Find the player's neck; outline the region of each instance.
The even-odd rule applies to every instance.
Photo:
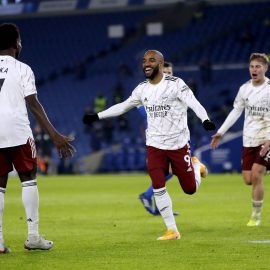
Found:
[[[10,56],[15,58],[15,52],[14,54],[13,50],[9,49],[4,49],[6,50],[0,50],[0,55],[3,56]]]
[[[149,83],[154,84],[158,84],[163,78],[163,73],[158,73],[156,77],[152,79],[149,79]]]
[[[265,77],[261,78],[263,79],[257,80],[252,80],[252,85],[256,87],[256,86],[260,86],[260,85],[264,84],[265,80]]]

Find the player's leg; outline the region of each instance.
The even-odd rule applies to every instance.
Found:
[[[248,185],[252,185],[251,176],[251,170],[255,160],[256,152],[256,148],[252,147],[243,147],[242,150],[242,176],[245,184]]]
[[[195,175],[196,173],[197,172],[198,172],[202,178],[206,178],[208,174],[208,171],[206,165],[203,164],[196,156],[192,156],[191,161],[192,159],[193,166],[195,165],[197,166],[195,166],[196,168],[197,169],[193,168],[195,169]],[[197,165],[198,163],[199,165],[198,167]]]
[[[155,201],[167,228],[166,234],[158,238],[158,240],[173,240],[180,239],[180,234],[178,231],[174,217],[172,209],[172,202],[170,197],[166,189],[165,184],[165,175],[168,170],[169,166],[169,162],[166,155],[166,151],[151,147],[147,146],[147,161],[148,159],[147,165],[149,174],[152,180]]]
[[[242,154],[242,174],[244,182],[248,185],[252,185],[252,210],[251,217],[247,224],[247,226],[259,226],[261,222],[261,212],[262,208],[263,200],[259,199],[259,200],[254,199],[254,187],[252,181],[253,183],[252,177],[253,179],[253,167],[255,163],[256,159],[256,157],[259,148],[253,147],[243,147]],[[259,190],[262,188],[262,183],[258,184],[262,181],[258,178],[259,176],[255,166],[254,174],[254,177],[258,179],[256,180],[257,184],[254,185],[259,185],[259,188],[256,189]],[[262,193],[257,191],[256,193]],[[261,196],[260,194],[258,198]]]
[[[3,219],[4,203],[4,199],[6,190],[7,178],[8,180],[8,175],[3,175],[5,176],[0,176],[0,254],[10,253],[10,249],[6,247],[4,243],[3,230]]]
[[[171,160],[173,174],[177,176],[180,184],[183,190],[186,194],[191,194],[195,193],[201,182],[200,167],[200,162],[192,162],[192,160],[190,154],[189,146],[187,144],[186,146],[182,148],[177,150],[169,151],[170,160]]]
[[[270,151],[263,157],[260,156],[261,145],[257,147],[251,147],[249,148],[243,147],[243,158],[242,167],[243,171],[251,171],[249,175],[247,174],[250,178],[249,178],[252,185],[252,212],[251,217],[246,226],[259,226],[261,222],[261,215],[263,204],[264,193],[263,180],[263,176],[265,175],[266,171],[270,166]]]
[[[33,140],[29,138],[27,144],[15,147],[12,153],[13,164],[17,171],[21,181],[22,189],[22,201],[25,209],[26,217],[28,228],[28,238],[25,242],[25,249],[40,249],[45,250],[49,249],[53,247],[53,242],[45,239],[39,235],[39,195],[37,185],[37,162],[35,144]]]
[[[264,193],[263,181],[263,177],[266,171],[266,167],[262,165],[254,163],[252,167],[251,173],[252,189],[252,211],[251,218],[248,223],[247,226],[259,226],[261,222],[261,215],[263,203]]]
[[[154,186],[150,185],[147,190],[139,195],[139,197],[138,197],[141,202],[146,210],[151,214],[155,213],[154,212],[152,206],[153,187]]]
[[[8,149],[0,149],[0,165],[1,163],[0,170],[0,254],[10,253],[10,249],[6,247],[4,243],[3,230],[3,216],[5,197],[6,189],[8,178],[8,173],[13,170],[12,164],[8,156]]]
[[[154,201],[154,206],[155,206],[154,208],[153,215],[156,216],[160,215],[160,213],[156,204],[155,199]],[[166,176],[165,181],[166,179],[166,182],[170,180],[173,176],[173,175],[170,171]],[[174,217],[175,216],[179,215],[179,213],[177,212],[173,212]]]
[[[245,184],[248,185],[252,185],[251,178],[251,170],[243,170],[242,172],[242,176]]]
[[[154,208],[153,210],[152,203],[152,198],[154,194],[153,189],[152,183],[146,191],[140,194],[139,197],[139,198],[142,203],[144,207],[150,214],[155,215],[160,215],[160,213],[156,205],[155,200],[154,203]],[[173,177],[173,174],[169,173],[168,173],[165,178],[166,182]],[[177,213],[173,213],[176,215],[177,215]]]

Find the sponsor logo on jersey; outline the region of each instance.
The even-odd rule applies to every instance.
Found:
[[[148,114],[151,118],[163,118],[167,116],[168,112],[171,108],[171,106],[169,105],[153,105],[151,106],[145,106],[145,108]]]
[[[145,106],[145,107],[148,113],[149,112],[163,111],[167,111],[171,109],[170,105],[153,105],[151,106]]]
[[[266,107],[257,106],[251,105],[253,106],[247,106],[248,114],[254,116],[263,116],[270,110]]]

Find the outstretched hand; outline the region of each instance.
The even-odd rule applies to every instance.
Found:
[[[203,126],[205,130],[210,131],[217,129],[216,128],[215,124],[211,121],[210,120],[206,120],[203,122]]]
[[[98,114],[84,114],[83,118],[82,120],[84,124],[90,124],[94,122],[99,120]]]
[[[210,145],[212,149],[216,149],[220,140],[222,136],[220,133],[217,133],[213,135],[212,138]]]

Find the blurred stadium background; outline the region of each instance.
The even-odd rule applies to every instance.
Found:
[[[137,84],[144,79],[141,66],[142,54],[148,49],[156,49],[162,51],[166,60],[174,63],[174,74],[184,79],[207,110],[212,119],[219,127],[232,107],[233,101],[240,85],[249,79],[248,64],[249,55],[253,52],[270,53],[270,1],[210,0],[206,1],[172,0],[64,0],[48,1],[28,0],[14,1],[2,0],[0,7],[0,22],[15,22],[21,29],[23,50],[20,59],[31,66],[35,74],[40,99],[53,123],[62,133],[75,135],[76,155],[70,160],[59,161],[47,136],[41,132],[33,120],[32,124],[39,149],[41,172],[51,174],[115,172],[145,171],[144,123],[136,109],[119,118],[99,122],[90,127],[83,126],[81,119],[85,111],[99,111],[128,97]],[[189,123],[191,134],[191,145],[193,150],[209,167],[211,172],[240,172],[241,140],[242,121],[238,121],[224,139],[223,144],[215,152],[208,149],[212,133],[205,132],[195,115],[190,111]]]

